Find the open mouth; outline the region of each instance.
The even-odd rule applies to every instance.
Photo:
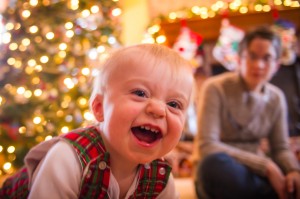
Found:
[[[138,127],[134,127],[131,129],[134,135],[139,141],[144,142],[149,144],[153,143],[158,140],[162,138],[162,134],[159,130],[151,128],[152,127],[144,126],[140,126]]]

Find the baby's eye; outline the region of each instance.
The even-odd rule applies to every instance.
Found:
[[[171,101],[171,102],[166,103],[171,107],[178,109],[181,109],[182,108],[181,104],[175,101]]]
[[[134,94],[140,97],[146,97],[146,93],[142,90],[136,90],[132,92]]]

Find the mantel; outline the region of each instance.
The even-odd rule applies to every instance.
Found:
[[[211,42],[216,41],[219,35],[222,17],[223,16],[219,15],[212,18],[205,19],[201,19],[200,17],[188,19],[186,21],[187,26],[192,30],[200,34],[204,39],[204,41]],[[241,29],[248,30],[256,26],[263,25],[270,25],[274,23],[274,18],[271,12],[255,12],[257,13],[239,14],[237,13],[229,15],[227,17],[232,25],[236,26]],[[161,31],[167,38],[167,45],[171,45],[175,42],[180,30],[181,24],[180,20],[175,22],[161,22]],[[300,8],[295,8],[287,10],[278,10],[279,18],[288,20],[294,23],[299,30],[300,28]]]

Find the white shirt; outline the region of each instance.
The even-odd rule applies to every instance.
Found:
[[[57,143],[46,148],[39,145],[29,152],[26,161],[30,175],[30,193],[28,199],[77,199],[80,191],[80,186],[82,175],[82,168],[76,153],[72,147],[66,141],[56,141]],[[179,194],[175,190],[174,179],[172,175],[170,175],[168,182],[165,188],[157,198],[158,199],[174,198],[179,198]],[[110,180],[108,190],[108,194],[111,199],[119,199],[119,195],[120,191],[118,183],[112,173],[110,173]],[[138,183],[138,172],[126,195],[125,199],[132,195],[135,190]],[[44,152],[45,155],[39,163],[35,158],[37,157],[41,157]],[[36,167],[36,163],[38,163]]]

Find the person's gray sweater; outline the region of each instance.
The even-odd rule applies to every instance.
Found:
[[[285,173],[292,170],[299,170],[299,165],[294,154],[290,151],[289,146],[287,123],[287,110],[285,100],[281,91],[273,85],[266,83],[261,93],[256,93],[248,91],[244,82],[240,76],[234,72],[229,72],[224,74],[212,77],[205,82],[202,87],[198,104],[198,134],[196,138],[196,145],[199,155],[199,159],[209,154],[217,152],[224,152],[230,155],[240,162],[262,175],[265,175],[265,167],[270,158],[262,154],[259,149],[259,145],[261,138],[265,138],[269,141],[270,151],[270,156],[282,169]]]

